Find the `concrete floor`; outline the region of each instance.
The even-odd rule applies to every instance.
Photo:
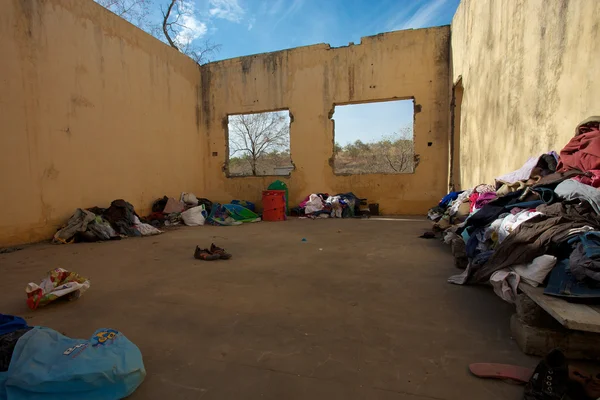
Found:
[[[448,247],[438,241],[417,238],[431,224],[422,220],[296,220],[274,223],[265,222],[235,227],[212,227],[180,228],[156,237],[101,243],[69,245],[36,244],[14,253],[0,255],[0,301],[2,312],[26,317],[31,325],[45,325],[74,337],[88,337],[100,326],[118,329],[139,346],[143,355],[148,377],[131,399],[460,399],[521,399],[523,387],[471,377],[466,367],[473,362],[496,362],[535,366],[536,360],[522,354],[510,337],[509,321],[513,308],[495,296],[488,287],[458,287],[445,282],[449,275],[456,273]],[[31,311],[26,307],[24,288],[29,281],[39,282],[48,269],[62,267],[89,277],[93,286],[78,300]],[[191,257],[196,243],[208,247],[213,241],[235,255],[230,261],[203,262]]]

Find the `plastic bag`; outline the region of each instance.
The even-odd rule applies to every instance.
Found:
[[[69,300],[74,300],[79,298],[90,286],[90,281],[74,272],[70,272],[62,268],[57,268],[46,273],[48,276],[38,285],[32,282],[27,285],[25,290],[27,295],[27,305],[33,310],[40,306],[44,306],[51,302],[61,298],[65,298]]]
[[[193,207],[181,213],[181,217],[185,225],[190,226],[197,226],[204,225],[207,216],[204,205]]]
[[[305,209],[305,214],[309,214],[322,210],[324,207],[323,203],[321,199],[318,195],[314,194],[311,194],[308,201],[306,202]]]
[[[196,196],[192,193],[190,193],[182,192],[180,200],[188,205],[195,206],[197,206],[199,202]]]
[[[52,329],[43,327],[34,327],[19,339],[14,349],[8,371],[0,374],[0,399],[34,399],[67,400],[84,399],[88,400],[111,399],[120,399],[131,395],[145,378],[146,373],[141,353],[138,347],[130,341],[119,331],[112,329],[98,329],[89,340],[69,338]]]
[[[236,221],[232,216],[230,211],[224,206],[218,203],[214,203],[212,206],[211,212],[207,219],[207,222],[212,225],[229,226],[241,225],[244,222],[240,221]]]

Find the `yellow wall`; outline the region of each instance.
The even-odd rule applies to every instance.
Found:
[[[142,216],[149,211],[152,201],[164,195],[177,196],[182,190],[225,203],[234,198],[260,202],[261,193],[276,177],[226,178],[223,168],[226,158],[226,119],[228,114],[289,108],[294,118],[291,128],[291,150],[296,169],[286,181],[290,188],[292,206],[311,192],[352,192],[379,204],[383,214],[422,214],[446,192],[448,166],[449,48],[449,27],[397,32],[365,38],[360,45],[332,49],[324,44],[212,63],[200,68],[190,59],[89,0],[5,0],[0,17],[0,125],[2,129],[0,167],[0,246],[48,239],[78,207],[105,206],[119,197],[131,202]],[[335,176],[330,163],[333,151],[333,122],[328,118],[335,104],[413,98],[420,109],[415,118],[415,147],[421,161],[414,174]]]
[[[559,152],[573,135],[575,126],[586,117],[600,114],[600,97],[597,92],[600,85],[600,33],[598,18],[600,14],[600,2],[596,0],[485,0],[462,0],[452,22],[452,34],[453,82],[457,81],[461,75],[464,89],[461,111],[460,142],[460,180],[464,189],[483,182],[492,182],[493,178],[518,168],[530,157],[553,149]]]
[[[200,73],[194,62],[99,6],[92,1],[74,0],[3,0],[0,15],[0,146],[2,153],[0,160],[0,246],[50,238],[58,226],[64,223],[77,207],[108,206],[111,200],[122,197],[132,203],[140,213],[145,213],[154,199],[165,194],[177,196],[183,189],[201,194],[204,187],[200,158],[205,152],[205,138],[199,124]]]
[[[260,203],[261,193],[275,179],[284,179],[290,190],[290,205],[295,205],[308,194],[318,192],[338,193],[352,191],[357,195],[379,203],[381,212],[387,214],[423,214],[447,192],[449,110],[449,27],[394,32],[363,38],[361,44],[334,49],[324,44],[215,62],[202,67],[202,77],[204,89],[202,123],[207,130],[209,142],[202,157],[208,198],[226,202],[232,199],[244,199]],[[415,115],[414,132],[416,153],[420,156],[420,162],[414,174],[380,174],[340,176],[334,174],[330,162],[333,152],[333,122],[328,118],[335,104],[393,99],[412,98],[422,110]],[[227,178],[223,170],[226,159],[226,115],[274,110],[289,109],[293,116],[291,127],[291,156],[296,168],[289,178],[273,177],[243,177]]]

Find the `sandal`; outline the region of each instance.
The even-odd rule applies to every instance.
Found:
[[[222,259],[226,260],[231,258],[232,256],[232,254],[228,253],[222,248],[220,248],[214,245],[214,244],[215,243],[211,244],[210,251],[213,254],[218,255],[219,258]]]
[[[198,246],[197,246],[194,253],[194,258],[201,260],[209,261],[216,260],[220,258],[220,254],[214,254],[210,251],[207,249],[202,249]]]

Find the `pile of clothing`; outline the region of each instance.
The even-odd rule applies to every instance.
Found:
[[[295,208],[291,210],[293,214],[303,217],[318,218],[347,218],[356,216],[360,214],[359,207],[362,200],[350,192],[331,196],[326,193],[315,193],[308,196]]]
[[[194,226],[203,225],[207,216],[211,211],[213,205],[211,201],[205,198],[198,198],[192,193],[183,192],[178,201],[174,198],[165,196],[154,201],[152,208],[152,213],[145,217],[143,221],[157,228],[165,226],[173,226],[183,224],[190,226]]]
[[[554,151],[530,159],[518,170],[497,178],[494,185],[482,184],[468,190],[448,193],[436,206],[429,210],[428,216],[434,223],[434,229],[443,232],[443,240],[452,246],[456,266],[464,268],[463,273],[449,278],[449,283],[466,284],[490,282],[499,296],[510,302],[514,302],[520,281],[534,286],[546,284],[545,294],[570,298],[600,298],[600,188],[600,117],[592,117],[585,120],[577,126],[574,136],[558,155]]]
[[[122,199],[113,200],[109,208],[94,207],[87,209],[77,209],[67,222],[67,224],[57,231],[53,238],[53,243],[59,243],[90,242],[121,239],[122,237],[155,235],[163,232],[150,225],[141,221],[131,204]]]

